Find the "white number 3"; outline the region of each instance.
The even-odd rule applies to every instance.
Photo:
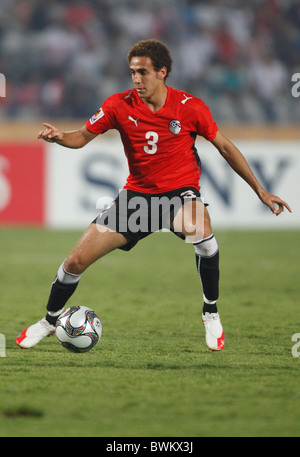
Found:
[[[155,154],[157,150],[157,144],[159,137],[157,133],[152,131],[148,131],[145,136],[148,141],[148,146],[144,146],[144,151],[149,154]]]

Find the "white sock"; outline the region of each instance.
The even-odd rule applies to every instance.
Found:
[[[73,274],[66,271],[64,267],[64,263],[62,263],[62,264],[59,268],[57,274],[58,281],[64,284],[75,284],[80,281],[81,275],[82,274],[76,275],[78,274]]]
[[[196,254],[202,257],[211,257],[217,253],[218,249],[218,244],[213,234],[210,236],[199,241],[193,242],[194,247],[195,251]]]

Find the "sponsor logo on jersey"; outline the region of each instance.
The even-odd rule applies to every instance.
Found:
[[[138,127],[138,122],[139,118],[135,119],[133,117],[129,116],[128,115],[128,119],[134,123],[135,123],[136,127]]]
[[[169,124],[169,128],[170,132],[174,134],[175,135],[179,134],[179,133],[181,130],[181,124],[179,120],[171,120]]]
[[[98,120],[104,116],[105,114],[102,109],[102,106],[90,119],[90,123],[93,124]]]
[[[193,98],[194,97],[189,97],[185,94],[182,95],[185,97],[181,102],[183,104],[184,104],[189,100]]]
[[[131,97],[132,93],[132,91],[130,91],[127,96],[124,97],[124,101],[126,99],[132,99],[132,95]]]

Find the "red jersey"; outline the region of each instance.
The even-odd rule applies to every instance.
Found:
[[[86,124],[88,130],[96,134],[101,134],[110,129],[115,129],[119,131],[127,158],[130,172],[125,188],[135,191],[150,193],[160,193],[170,191],[178,188],[192,186],[199,190],[199,182],[201,174],[200,161],[195,145],[196,136],[200,135],[210,141],[215,139],[218,129],[207,106],[198,98],[192,96],[183,91],[168,87],[168,92],[165,104],[158,112],[153,113],[140,98],[134,88],[114,95],[105,100],[101,108]]]

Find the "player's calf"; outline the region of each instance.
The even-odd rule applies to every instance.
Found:
[[[208,237],[193,243],[195,251],[197,270],[202,284],[204,299],[204,304],[203,313],[208,312],[216,313],[217,311],[216,303],[219,296],[219,251],[217,242],[213,234]]]

